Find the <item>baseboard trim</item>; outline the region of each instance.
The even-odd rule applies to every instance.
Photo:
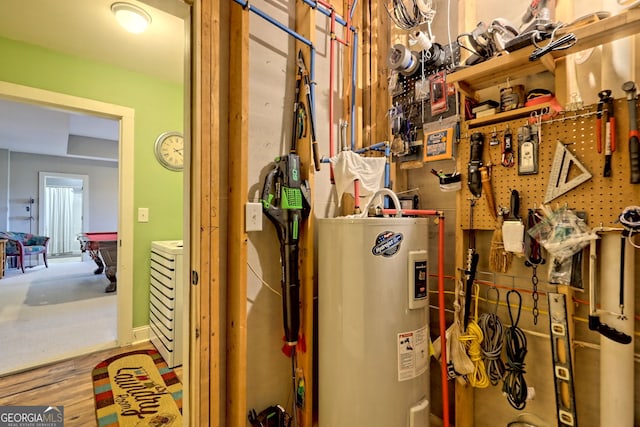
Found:
[[[141,343],[150,341],[150,327],[149,325],[145,325],[140,327],[134,328],[132,332],[133,336],[133,340],[132,344],[139,344]]]

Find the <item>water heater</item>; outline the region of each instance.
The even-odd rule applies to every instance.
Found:
[[[341,217],[318,220],[318,280],[318,337],[319,364],[318,368],[319,422],[320,427],[349,427],[356,426],[379,427],[429,427],[429,361],[427,240],[428,220],[424,218],[353,218]]]

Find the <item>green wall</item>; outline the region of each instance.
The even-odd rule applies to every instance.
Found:
[[[182,238],[183,210],[183,173],[166,170],[155,160],[153,148],[156,137],[163,132],[172,130],[183,131],[183,86],[128,70],[52,51],[0,37],[0,57],[5,58],[0,69],[0,80],[133,108],[135,113],[134,183],[134,218],[137,218],[137,207],[149,207],[149,223],[134,223],[134,248],[133,327],[148,325],[149,275],[149,258],[150,242],[154,240],[172,240]]]

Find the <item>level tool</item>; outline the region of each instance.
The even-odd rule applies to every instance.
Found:
[[[566,305],[565,295],[558,293],[548,293],[548,298],[550,322],[551,343],[553,358],[554,381],[556,396],[558,427],[572,427],[578,425],[575,403],[574,386],[571,361],[571,344],[567,322]]]
[[[558,141],[550,175],[549,181],[545,197],[544,203],[548,203],[580,185],[592,178],[592,175],[568,149],[566,145],[560,141]],[[570,170],[575,166],[580,170],[580,174],[568,180]]]

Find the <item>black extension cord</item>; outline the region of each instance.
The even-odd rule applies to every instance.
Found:
[[[552,41],[543,47],[539,47],[533,51],[529,57],[529,61],[534,61],[538,59],[542,56],[552,51],[557,50],[564,50],[569,48],[573,46],[577,41],[576,37],[573,33],[569,33],[556,40]]]
[[[504,379],[502,391],[506,394],[509,402],[515,409],[520,410],[525,409],[528,391],[526,381],[524,377],[525,372],[525,357],[527,353],[527,341],[523,331],[517,327],[521,312],[521,304],[522,298],[518,291],[514,290],[510,290],[507,294],[507,304],[510,318],[512,325],[505,331],[505,342],[504,340],[507,361],[506,372]],[[519,299],[517,316],[514,322],[509,298],[514,292]]]

